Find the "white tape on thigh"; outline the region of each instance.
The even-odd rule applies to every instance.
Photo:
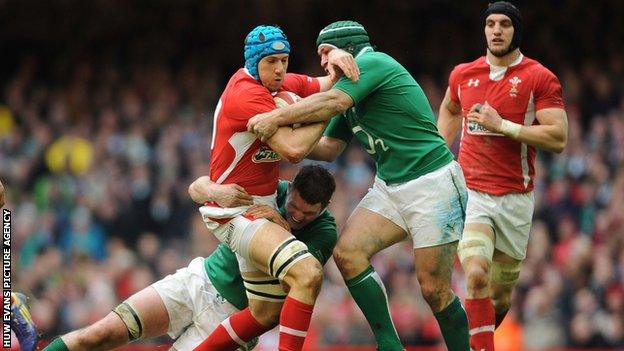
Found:
[[[225,224],[221,225],[213,231],[214,235],[223,243],[229,247],[233,251],[241,256],[246,260],[251,261],[250,254],[250,244],[258,229],[269,221],[263,218],[252,220],[243,216],[237,216]]]
[[[280,243],[270,256],[268,267],[270,275],[279,279],[282,280],[292,266],[297,262],[312,255],[307,251],[307,247],[303,242],[299,241],[293,236]]]
[[[253,299],[274,302],[283,302],[287,295],[283,290],[279,280],[273,277],[267,276],[263,277],[244,277],[243,279],[248,299]]]
[[[494,244],[491,238],[485,234],[477,231],[465,231],[462,238],[459,243],[458,248],[458,255],[462,263],[467,257],[476,256],[481,256],[486,258],[487,260],[492,261],[494,250]]]

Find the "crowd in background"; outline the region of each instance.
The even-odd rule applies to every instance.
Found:
[[[354,18],[366,25],[377,48],[395,56],[416,76],[437,112],[452,66],[484,54],[481,8],[465,5],[449,8],[450,1],[411,2],[401,0],[386,8],[383,1],[371,1],[369,5],[306,1],[292,7],[285,2],[146,2],[42,3],[29,12],[28,2],[0,2],[0,40],[15,54],[2,57],[0,103],[0,178],[7,189],[7,207],[13,211],[13,288],[30,294],[33,317],[45,339],[95,322],[132,293],[188,264],[193,257],[208,255],[218,243],[207,231],[186,190],[191,181],[208,171],[214,107],[228,77],[242,64],[242,37],[257,23],[279,23],[293,42],[292,70],[320,74],[313,44],[319,28],[337,18]],[[568,146],[561,155],[540,152],[537,163],[536,206],[528,252],[509,316],[497,334],[497,342],[510,348],[545,349],[556,347],[624,347],[624,55],[622,49],[624,4],[614,1],[602,1],[590,6],[581,1],[531,2],[521,2],[526,27],[523,51],[555,71],[562,83],[569,123]],[[396,328],[407,346],[440,343],[439,327],[418,291],[410,242],[403,242],[373,257],[373,264],[385,283]],[[350,296],[332,260],[315,310],[311,338],[320,344],[374,344],[371,331]],[[351,145],[335,163],[325,164],[336,177],[337,189],[330,207],[340,227],[371,184],[375,172],[370,158],[359,145]],[[453,287],[461,294],[465,289],[465,277],[457,265]],[[283,164],[281,178],[292,179],[299,166]],[[233,6],[247,9],[232,19],[222,17]],[[262,342],[269,346],[277,336],[267,336]]]

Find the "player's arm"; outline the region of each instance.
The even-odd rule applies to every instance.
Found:
[[[467,116],[468,120],[476,122],[480,124],[489,130],[505,135],[520,142],[524,143],[549,151],[558,153],[562,152],[566,145],[568,129],[567,115],[564,109],[560,108],[544,108],[536,112],[536,118],[539,123],[538,125],[524,126],[502,118],[497,111],[487,104],[481,107],[480,112],[472,110]]]
[[[188,192],[193,201],[199,204],[203,204],[207,202],[215,202],[223,207],[233,207],[253,204],[253,198],[246,192],[244,188],[236,184],[219,184],[212,182],[208,176],[201,176],[189,185]]]
[[[347,145],[347,143],[340,139],[327,136],[322,136],[318,143],[310,153],[307,157],[309,159],[323,161],[332,162],[343,152]]]
[[[568,126],[567,115],[564,109],[558,108],[546,108],[536,112],[536,118],[540,125],[521,126],[520,131],[516,140],[552,152],[561,153],[564,149],[567,143]]]
[[[329,75],[327,76],[317,77],[317,79],[319,82],[320,88],[320,92],[324,92],[330,90],[333,85],[337,81],[334,81]]]
[[[328,122],[320,122],[308,124],[298,128],[293,128],[289,126],[285,127],[279,127],[277,131],[265,142],[278,154],[292,163],[297,163],[302,161],[312,150],[318,142]]]
[[[353,101],[351,97],[343,91],[336,89],[330,89],[329,91],[312,95],[303,99],[297,103],[274,110],[268,113],[253,117],[247,125],[251,125],[255,119],[255,121],[261,122],[265,119],[273,119],[276,124],[280,126],[288,125],[298,123],[309,123],[314,122],[327,121],[337,114],[342,113],[354,105]]]
[[[447,88],[444,98],[440,106],[438,117],[437,126],[439,132],[446,142],[448,146],[451,146],[454,142],[461,127],[463,118],[462,113],[461,106],[450,99],[450,88]]]
[[[324,122],[329,120],[335,115],[343,112],[355,104],[349,95],[338,89],[330,89],[329,91],[312,95],[303,99],[297,103],[265,113],[257,115],[250,119],[247,125],[250,131],[264,139],[266,135],[271,136],[277,127],[301,123]]]

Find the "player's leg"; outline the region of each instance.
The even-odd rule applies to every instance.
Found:
[[[493,336],[495,320],[494,310],[489,295],[489,275],[494,249],[495,237],[493,216],[502,209],[497,205],[495,197],[479,192],[470,190],[466,212],[466,222],[462,238],[458,246],[458,255],[467,280],[465,306],[468,317],[470,332],[470,344],[472,349],[479,350],[484,349],[488,351],[493,350],[494,346]]]
[[[378,350],[404,350],[391,318],[388,303],[388,299],[383,282],[370,263],[371,257],[378,252],[406,238],[405,230],[390,220],[366,208],[358,207],[349,218],[334,250],[333,256],[351,294],[366,318],[375,336]]]
[[[495,219],[497,231],[494,256],[490,270],[490,295],[495,311],[495,327],[499,326],[509,309],[512,290],[515,286],[519,277],[522,260],[525,258],[531,225],[534,205],[534,199],[533,192],[519,194],[510,194],[498,198],[499,206],[505,210],[500,212]]]
[[[320,264],[307,250],[307,246],[282,227],[265,219],[248,219],[243,216],[238,216],[214,231],[215,236],[245,261],[247,261],[261,271],[286,283],[290,288],[288,296],[310,305],[316,300],[322,281],[322,268]]]
[[[494,350],[493,334],[495,327],[495,312],[490,297],[489,285],[490,277],[490,270],[494,249],[494,230],[490,225],[482,223],[466,223],[463,236],[459,244],[458,253],[466,278],[466,296],[465,305],[470,327],[470,344],[473,349],[478,350],[484,349],[487,351]]]
[[[460,299],[456,296],[451,287],[451,280],[453,263],[455,259],[457,242],[453,242],[432,247],[414,249],[416,271],[423,297],[430,307],[441,329],[448,350],[467,350],[469,345],[468,322],[465,310],[462,306]]]
[[[414,265],[423,296],[433,312],[439,325],[449,351],[465,351],[469,349],[468,320],[460,301],[451,288],[451,280],[457,245],[462,233],[467,195],[463,174],[458,164],[454,162],[438,170],[410,182],[393,187],[390,191],[396,203],[402,205],[400,209],[409,226],[414,246]]]
[[[201,271],[197,271],[193,281],[186,283],[190,285],[201,284],[189,287],[190,300],[192,304],[192,319],[188,325],[180,325],[182,334],[177,337],[172,349],[175,350],[192,350],[197,347],[212,333],[218,329],[223,329],[225,336],[229,335],[225,327],[232,328],[240,328],[241,319],[246,316],[240,312],[249,312],[248,308],[242,311],[240,311],[220,294],[206,274],[202,260]],[[249,342],[233,345],[233,349],[246,350],[251,350],[257,343],[258,338],[250,338]],[[268,315],[270,311],[266,308],[260,313]],[[173,327],[169,334],[175,338],[177,333],[171,333],[175,330]],[[277,307],[276,317],[276,321],[279,317],[279,307]],[[223,349],[217,346],[211,349]]]
[[[467,213],[467,223],[463,238],[459,246],[458,252],[467,280],[467,290],[466,309],[469,319],[471,339],[471,346],[476,349],[494,350],[493,336],[496,323],[496,312],[493,305],[491,288],[492,274],[496,273],[498,282],[502,275],[518,275],[520,266],[511,261],[505,261],[503,256],[497,254],[498,263],[492,263],[495,249],[518,261],[524,258],[527,246],[533,208],[533,193],[511,194],[500,196],[494,196],[474,191],[470,191]],[[502,289],[511,292],[511,287],[499,287],[496,294]],[[504,309],[499,310],[500,318],[504,317]],[[503,280],[517,279],[509,276]]]
[[[119,305],[103,319],[88,327],[68,334],[55,340],[48,346],[47,351],[74,350],[107,350],[126,344],[130,341],[158,336],[167,333],[173,338],[177,338],[197,319],[196,314],[202,311],[207,306],[211,308],[217,305],[212,299],[217,295],[205,272],[203,258],[196,258],[186,267],[178,270],[175,274],[169,275],[135,294]],[[214,321],[213,328],[225,317],[237,309],[230,307],[228,314],[224,312],[219,315],[220,319]]]
[[[286,295],[281,288],[279,280],[243,263],[240,268],[247,292],[249,307],[225,317],[215,326],[215,330],[210,332],[208,337],[202,337],[195,350],[210,350],[215,349],[222,350],[251,349],[250,345],[255,345],[258,336],[272,329],[279,324],[281,309]]]
[[[490,275],[490,297],[494,306],[495,316],[495,327],[499,326],[509,311],[511,300],[511,295],[519,277],[522,261],[514,258],[500,251],[496,250],[494,254]]]
[[[230,227],[227,233],[214,232],[217,237],[226,238],[225,242],[240,256],[243,262],[248,262],[267,275],[276,278],[285,283],[290,287],[280,314],[280,350],[300,350],[307,334],[315,300],[318,295],[322,281],[322,268],[319,262],[308,252],[305,245],[280,226],[263,219],[250,221],[243,217],[237,217],[228,223]],[[252,338],[265,332],[267,327],[262,325],[254,316],[252,310],[244,310],[229,318],[239,320],[238,327],[230,324],[231,329],[223,328],[218,328],[195,350],[210,350],[214,349],[233,350],[242,342],[247,342]]]
[[[289,287],[289,291],[284,301],[279,320],[280,332],[279,350],[301,350],[309,327],[315,301],[320,291],[323,277],[322,265],[307,250],[306,246],[281,227],[273,223],[268,223],[260,229],[258,234],[252,239],[250,256],[252,261],[259,267],[263,267],[270,276],[278,278]]]
[[[122,303],[106,316],[97,322],[85,328],[74,331],[54,340],[44,351],[56,351],[65,350],[78,351],[109,350],[124,345],[133,340],[161,335],[166,333],[169,322],[167,311],[161,298],[154,288],[150,286],[138,292]]]

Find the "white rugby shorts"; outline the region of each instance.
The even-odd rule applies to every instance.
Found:
[[[466,223],[476,223],[487,224],[493,228],[495,235],[495,248],[500,251],[518,260],[522,260],[526,257],[526,253],[534,208],[534,195],[533,191],[525,193],[515,193],[497,196],[469,189],[469,195],[466,216]]]
[[[176,350],[192,350],[202,342],[220,323],[238,310],[218,293],[206,274],[203,257],[197,257],[191,261],[187,267],[180,269],[175,273],[164,278],[152,284],[153,288],[158,292],[166,307],[169,317],[168,335],[176,340],[173,345]]]
[[[414,249],[430,247],[457,241],[461,238],[463,230],[467,197],[467,190],[462,170],[460,166],[455,160],[433,172],[424,175],[408,182],[396,184],[389,184],[376,177],[373,186],[357,206],[372,211],[390,220],[402,228],[412,239]]]

